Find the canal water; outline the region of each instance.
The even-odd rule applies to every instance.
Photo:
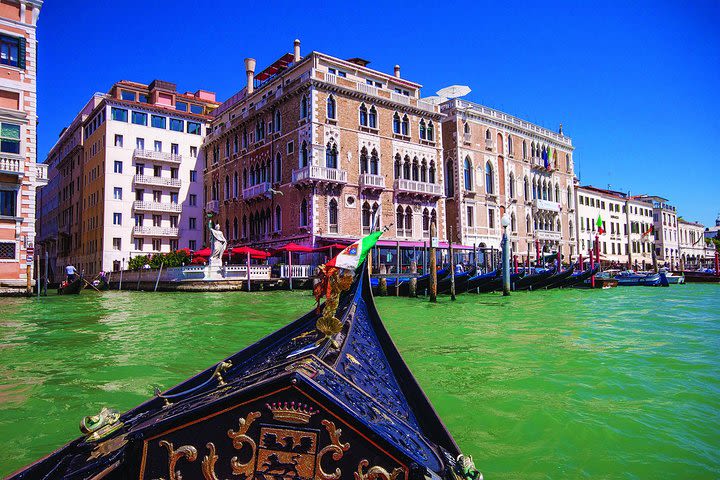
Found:
[[[604,478],[718,478],[720,474],[720,287],[716,285],[689,285],[666,288],[629,287],[602,291],[565,291],[523,292],[507,298],[494,294],[461,296],[454,303],[444,296],[436,306],[420,299],[378,298],[378,308],[400,351],[464,452],[471,454],[487,479]],[[180,293],[88,292],[74,298],[53,296],[40,300],[0,299],[0,476],[5,475],[78,436],[78,419],[107,405],[123,411],[151,397],[153,384],[168,388],[291,321],[312,307],[310,292],[281,292],[184,294]]]

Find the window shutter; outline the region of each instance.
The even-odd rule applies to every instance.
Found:
[[[21,37],[19,38],[18,55],[18,67],[22,69],[26,69],[26,39]]]

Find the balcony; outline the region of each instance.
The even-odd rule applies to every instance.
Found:
[[[133,201],[133,209],[136,211],[166,212],[173,213],[181,213],[182,209],[182,205],[175,203],[155,202],[137,201]]]
[[[470,145],[472,142],[472,134],[470,133],[463,133],[463,140],[465,144]]]
[[[24,173],[24,159],[18,158],[0,157],[0,173],[7,173],[16,174],[22,176]]]
[[[256,185],[243,189],[242,195],[244,200],[256,199],[259,197],[265,198],[265,194],[270,190],[271,186],[269,182],[263,182]]]
[[[176,154],[165,152],[161,152],[150,150],[139,149],[135,149],[133,153],[133,158],[153,161],[170,163],[178,165],[182,162],[182,156]]]
[[[485,146],[486,150],[492,151],[494,148],[494,140],[490,138],[486,138],[485,141]]]
[[[542,230],[536,230],[535,233],[537,239],[542,240],[561,241],[561,233],[556,231]]]
[[[48,184],[48,164],[37,163],[36,166],[36,184],[39,186],[43,186]]]
[[[143,226],[133,226],[133,235],[139,237],[143,236],[156,237],[175,237],[179,236],[179,229],[171,227]]]
[[[139,175],[135,175],[133,178],[134,183],[137,185],[147,185],[164,187],[175,188],[181,188],[181,180],[176,178],[162,177]]]
[[[206,203],[205,210],[208,213],[215,213],[215,214],[219,213],[219,201],[215,200]]]
[[[385,190],[385,180],[384,176],[366,173],[360,175],[359,180],[359,185],[361,190],[380,191]]]
[[[396,179],[394,185],[395,191],[399,194],[406,194],[414,196],[437,197],[441,197],[443,194],[443,189],[442,185],[432,183],[422,182],[404,179]]]
[[[294,184],[313,183],[332,183],[343,184],[347,183],[347,171],[343,170],[318,166],[309,166],[292,171],[292,181]]]
[[[561,207],[560,203],[541,199],[534,199],[532,205],[535,211],[541,210],[539,211],[545,211],[557,213],[561,212]]]

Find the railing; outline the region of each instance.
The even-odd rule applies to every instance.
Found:
[[[178,164],[182,162],[182,156],[176,154],[165,152],[161,152],[150,150],[139,149],[135,149],[133,153],[133,157],[138,158],[159,161],[174,163]]]
[[[536,210],[542,210],[554,212],[559,213],[561,209],[560,203],[541,199],[534,199],[533,202],[533,208]]]
[[[432,183],[422,182],[404,179],[397,179],[394,186],[395,190],[406,192],[431,195],[434,196],[441,196],[443,188],[442,185]]]
[[[263,195],[270,190],[270,182],[263,182],[256,185],[243,189],[243,199],[247,200],[248,199],[262,195]]]
[[[329,73],[324,73],[324,81],[327,83],[333,84],[337,84],[337,76],[333,74]]]
[[[219,213],[219,201],[215,200],[206,203],[205,209],[208,213],[212,212],[213,213]]]
[[[361,188],[372,188],[385,189],[385,177],[380,175],[365,173],[360,175],[359,182]]]
[[[292,268],[292,274],[292,278],[309,278],[313,276],[313,267],[310,265],[292,265],[292,267],[288,265],[281,265],[280,274],[280,278],[289,278],[290,268]]]
[[[133,201],[133,209],[136,210],[151,211],[155,211],[177,213],[181,213],[182,209],[182,205],[175,203],[155,202],[137,201]]]
[[[224,274],[224,278],[229,279],[241,279],[239,280],[247,279],[248,273],[247,265],[227,265],[223,267]],[[271,280],[271,265],[250,265],[250,280]]]
[[[341,169],[337,169],[318,166],[308,166],[300,169],[293,170],[292,175],[292,182],[296,183],[309,180],[327,181],[337,183],[347,183],[347,171]]]
[[[399,94],[395,92],[391,92],[391,100],[407,105],[411,105],[410,97],[402,94]]]
[[[2,157],[0,160],[0,171],[19,173],[24,173],[24,161],[21,159]]]
[[[535,232],[538,239],[543,240],[557,240],[557,241],[561,240],[561,233],[556,231],[542,230],[536,230]]]
[[[135,184],[140,184],[161,186],[177,188],[181,188],[181,180],[176,178],[161,177],[140,175],[136,175],[132,178]]]
[[[378,96],[378,88],[371,85],[365,84],[358,82],[357,87],[360,92],[368,94],[375,96]]]
[[[37,163],[36,166],[36,182],[39,184],[46,185],[48,182],[48,164]]]
[[[142,226],[133,226],[133,235],[138,236],[144,236],[167,237],[177,237],[179,234],[179,228],[170,227]]]

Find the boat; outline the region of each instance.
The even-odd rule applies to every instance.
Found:
[[[58,479],[226,479],[333,479],[382,480],[439,479],[482,479],[469,456],[463,455],[401,357],[376,310],[365,262],[354,276],[351,272],[329,277],[328,296],[321,314],[315,309],[286,326],[193,377],[123,414],[107,408],[80,421],[83,435],[10,477],[15,480]]]
[[[430,289],[431,274],[429,273],[416,278],[416,292],[419,296],[423,294]],[[410,282],[408,281],[400,284],[399,294],[402,296],[408,296],[410,292]],[[437,271],[437,281],[438,283],[449,274],[449,269],[441,269]]]
[[[473,277],[475,272],[474,266],[470,271],[463,272],[455,274],[455,293],[458,294],[463,293],[467,291],[467,286],[469,279]],[[442,287],[439,282],[438,286],[438,293],[447,294],[451,293],[451,288],[452,276],[448,275],[444,280]]]
[[[533,284],[531,289],[534,290],[543,289],[547,289],[552,288],[555,284],[563,281],[568,278],[573,274],[574,270],[574,266],[570,265],[569,267],[563,270],[558,271],[552,275]]]
[[[690,271],[687,270],[680,272],[683,276],[686,283],[720,283],[720,275],[716,274],[711,271]]]
[[[638,273],[630,271],[619,272],[614,278],[618,281],[618,286],[660,286],[662,282],[660,273]]]
[[[661,269],[660,272],[665,274],[665,276],[669,284],[685,284],[685,278],[682,273],[678,274],[670,271],[666,269]]]
[[[539,282],[544,280],[548,278],[554,274],[555,270],[550,268],[549,270],[539,271],[541,272],[529,273],[529,274],[517,279],[514,283],[514,290],[518,291],[535,289],[535,285]]]
[[[468,280],[467,287],[466,291],[474,292],[482,286],[488,283],[499,275],[501,271],[497,269],[483,274],[478,274],[472,277]]]
[[[599,266],[595,265],[594,268],[578,272],[573,273],[572,275],[561,281],[551,285],[551,286],[547,288],[567,288],[583,282],[590,277],[598,272]]]
[[[594,288],[599,289],[605,289],[614,288],[618,286],[618,281],[610,274],[606,272],[600,272],[595,275],[595,284]],[[574,288],[588,289],[592,288],[592,282],[591,278],[587,278],[587,279],[580,283],[573,285]]]
[[[483,293],[487,293],[497,291],[501,291],[503,288],[503,279],[502,272],[499,268],[499,274],[483,285],[476,287],[472,292]],[[517,282],[521,277],[521,273],[511,273],[510,278],[511,290],[513,284]]]
[[[84,286],[84,280],[81,276],[77,276],[71,283],[66,280],[60,283],[57,290],[58,295],[79,294]]]

